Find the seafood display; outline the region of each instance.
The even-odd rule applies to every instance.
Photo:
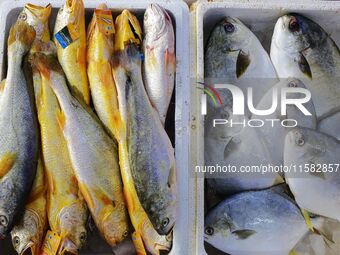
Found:
[[[254,34],[237,18],[225,17],[212,29],[205,45],[204,62],[205,79],[202,90],[207,94],[212,93],[218,103],[211,99],[207,103],[207,113],[205,117],[205,161],[206,169],[214,165],[216,173],[212,172],[205,173],[205,210],[204,237],[207,254],[255,255],[337,254],[340,241],[337,234],[339,223],[339,194],[340,185],[338,169],[339,165],[339,132],[340,61],[339,48],[328,34],[320,25],[308,18],[299,14],[287,14],[277,19],[272,36],[269,55]],[[218,165],[220,169],[235,169],[230,171],[216,171]],[[244,171],[248,165],[250,171]]]
[[[20,255],[30,253],[37,255],[78,254],[93,238],[93,233],[98,232],[112,252],[160,255],[160,251],[170,251],[172,246],[172,233],[176,220],[176,166],[174,149],[164,128],[165,120],[175,84],[175,35],[171,19],[166,10],[156,4],[152,4],[145,10],[144,25],[146,36],[143,42],[141,25],[135,15],[125,9],[115,20],[112,11],[103,4],[93,11],[92,19],[86,30],[85,6],[83,0],[67,0],[56,15],[53,35],[50,36],[49,24],[52,5],[40,6],[27,4],[12,27],[8,40],[8,69],[6,79],[1,82],[0,99],[1,112],[0,117],[0,239],[5,239],[10,232],[14,250]]]

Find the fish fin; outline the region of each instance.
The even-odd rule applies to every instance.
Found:
[[[304,217],[306,224],[309,230],[310,229],[313,233],[314,231],[314,227],[311,220],[309,213],[304,209],[300,208],[303,218]]]
[[[309,174],[313,176],[321,179],[324,180],[326,179],[324,172],[309,172]]]
[[[232,234],[236,236],[237,236],[238,239],[244,240],[256,233],[256,231],[248,229],[244,229],[242,230],[238,230],[232,231]]]
[[[172,64],[176,63],[175,53],[174,52],[170,52],[167,48],[165,54],[165,62],[167,66],[170,64]]]
[[[322,231],[319,229],[313,227],[313,233],[314,233],[321,236],[322,237],[324,241],[327,246],[331,246],[330,245],[335,243],[332,238],[330,234],[328,234],[323,231]]]
[[[54,180],[52,174],[51,175],[50,171],[47,170],[45,171],[46,175],[47,181],[49,185],[49,192],[53,194],[55,189]]]
[[[5,79],[1,81],[0,86],[0,96],[3,91],[5,87],[6,83],[6,79]]]
[[[279,184],[284,183],[284,178],[280,175],[279,175],[275,178],[274,182],[274,186],[275,185]]]
[[[89,191],[89,190],[84,183],[80,182],[79,183],[79,187],[84,198],[88,206],[91,210],[95,208],[95,204],[93,199]]]
[[[250,55],[241,50],[240,50],[237,58],[236,67],[236,74],[237,78],[240,78],[244,73],[247,69],[251,62],[250,57]]]
[[[291,250],[288,255],[299,255],[296,251],[292,250]]]
[[[61,110],[58,110],[56,114],[57,116],[57,121],[59,126],[61,130],[64,130],[65,125],[66,121],[66,118],[64,114]]]
[[[139,233],[135,232],[132,235],[132,239],[136,252],[136,254],[141,255],[147,255],[142,238],[142,237]]]
[[[29,204],[35,201],[40,197],[41,197],[41,195],[45,193],[46,189],[46,186],[44,185],[39,187],[32,193],[31,193],[29,198],[27,202],[27,204]]]
[[[308,78],[312,79],[312,73],[309,65],[304,55],[302,54],[300,54],[298,60],[298,65],[299,67],[301,72],[307,76]]]
[[[15,154],[17,153],[13,153],[7,152],[9,153],[5,153],[0,160],[0,179],[6,175],[12,168],[15,163],[17,155]]]

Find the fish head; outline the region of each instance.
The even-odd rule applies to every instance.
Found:
[[[176,205],[175,192],[171,186],[175,186],[168,183],[169,188],[168,188],[162,192],[156,193],[151,196],[155,196],[155,198],[150,198],[150,201],[160,201],[156,203],[148,204],[149,210],[149,216],[157,232],[161,235],[168,235],[174,227],[176,219]]]
[[[111,210],[103,214],[103,218],[99,220],[101,222],[105,239],[112,247],[116,245],[127,238],[129,236],[130,232],[129,226],[128,223],[128,217],[126,211],[125,204],[120,204],[122,205],[115,205],[114,210]]]
[[[159,254],[160,251],[170,251],[172,245],[173,237],[173,233],[171,232],[167,235],[159,235],[155,230],[153,226],[149,220],[147,219],[143,219],[143,227],[142,231],[143,241],[147,250],[151,252],[153,254]]]
[[[132,13],[127,10],[125,10],[116,18],[115,22],[116,32],[114,50],[117,51],[123,51],[128,45],[135,44],[136,46],[140,46],[142,42],[142,31],[138,20]]]
[[[60,213],[59,221],[61,232],[62,244],[60,248],[61,251],[70,253],[77,254],[79,250],[83,247],[86,241],[87,237],[87,231],[86,227],[87,217],[87,209],[82,202],[78,202],[80,203],[75,203],[68,207],[64,207]]]
[[[14,248],[19,255],[27,254],[30,250],[33,255],[36,255],[38,251],[37,249],[40,247],[42,235],[44,231],[42,225],[39,221],[38,215],[32,211],[27,210],[24,215],[22,220],[20,224],[15,226],[11,232],[12,242]]]
[[[275,26],[273,36],[273,43],[279,48],[292,55],[302,53],[307,50],[315,47],[325,41],[327,35],[323,29],[317,24],[311,20],[301,15],[297,14],[288,14],[279,18]]]
[[[253,35],[251,31],[237,18],[226,17],[216,25],[210,36],[210,42],[212,43],[212,47],[217,47],[219,51],[222,51],[223,53],[239,51],[246,47],[250,40]]]
[[[213,208],[207,215],[205,218],[204,235],[204,237],[205,241],[209,243],[215,247],[221,247],[221,244],[225,244],[232,236],[232,221],[227,213],[222,210],[221,210],[218,205],[217,208]]]
[[[34,28],[28,24],[19,16],[19,17],[15,24],[11,27],[10,32],[8,39],[8,44],[9,48],[12,44],[16,43],[20,43],[21,45],[20,50],[22,50],[25,54],[30,48],[30,47],[34,40],[36,35]]]
[[[144,16],[144,31],[148,36],[148,40],[150,40],[150,43],[155,43],[161,36],[165,34],[169,31],[173,30],[172,22],[171,18],[165,9],[157,4],[151,4],[146,10]],[[170,38],[172,40],[171,44],[173,43],[174,37]]]
[[[304,128],[295,128],[288,132],[285,139],[284,155],[285,161],[289,160],[289,162],[293,162],[298,163],[300,162],[305,163],[317,163],[316,161],[326,153],[328,148],[327,140],[327,136],[323,135],[316,131],[310,129]]]
[[[35,5],[31,4],[26,4],[22,12],[20,13],[19,18],[20,19],[26,22],[34,28],[36,33],[36,37],[37,39],[41,39],[45,41],[48,41],[50,36],[48,26],[48,20],[50,16],[52,8],[50,4],[49,4],[45,7]]]
[[[77,33],[78,32],[79,33],[81,29],[82,26],[85,26],[85,17],[84,12],[85,14],[84,4],[82,0],[66,0],[65,4],[59,9],[56,21],[55,29],[58,31],[53,31],[56,33],[62,29],[66,26],[71,25],[73,30]]]

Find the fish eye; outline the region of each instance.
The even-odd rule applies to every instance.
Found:
[[[226,33],[231,33],[235,31],[235,27],[232,23],[228,22],[224,24],[224,29]]]
[[[163,227],[167,227],[170,222],[170,219],[168,218],[166,218],[162,220],[162,225]]]
[[[208,227],[205,228],[205,234],[206,234],[210,236],[214,234],[214,229],[213,228],[208,226]]]
[[[289,28],[292,32],[296,32],[300,30],[300,27],[298,22],[296,18],[294,17],[292,17],[289,23]]]
[[[27,14],[23,12],[23,13],[20,14],[18,18],[21,20],[26,21],[27,17]]]
[[[295,141],[298,146],[303,146],[305,142],[305,140],[301,137],[300,137],[295,140],[297,141]]]
[[[83,231],[80,235],[80,239],[82,242],[86,240],[87,236],[88,235],[84,232]]]
[[[13,239],[13,242],[12,240],[13,245],[15,248],[19,246],[20,244],[20,238],[17,236],[16,235]]]
[[[127,231],[126,230],[123,234],[123,238],[126,238],[128,236],[129,232]]]
[[[298,82],[296,81],[291,81],[290,83],[289,81],[288,87],[298,87]]]
[[[6,216],[0,215],[0,226],[2,226],[7,227],[8,223],[8,220]]]

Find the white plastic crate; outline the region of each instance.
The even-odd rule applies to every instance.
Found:
[[[208,36],[215,24],[225,16],[237,17],[249,27],[254,32],[261,42],[266,50],[269,51],[272,33],[275,24],[278,18],[286,13],[293,12],[299,13],[308,17],[321,25],[331,36],[338,46],[340,45],[340,1],[318,1],[304,0],[291,1],[277,0],[273,1],[257,0],[227,0],[215,1],[199,0],[191,6],[190,24],[191,36],[191,52],[190,75],[192,82],[196,79],[199,81],[204,81],[204,46]],[[201,92],[191,85],[191,108],[190,113],[191,127],[190,138],[191,170],[193,174],[196,165],[204,165],[204,119],[200,112],[200,96]],[[206,254],[204,247],[204,179],[200,176],[196,176],[197,204],[196,235],[196,254],[201,255]],[[219,255],[225,253],[214,253],[214,255]]]
[[[175,255],[195,254],[190,250],[194,237],[194,232],[195,206],[194,188],[190,187],[189,178],[189,151],[188,147],[189,139],[189,100],[190,94],[189,85],[189,12],[187,4],[180,0],[174,0],[170,1],[164,0],[159,1],[141,0],[83,0],[86,8],[86,21],[89,22],[92,17],[94,9],[101,3],[105,3],[113,12],[114,18],[120,14],[123,9],[128,9],[136,15],[142,25],[145,9],[152,3],[156,3],[164,7],[169,13],[173,20],[176,36],[176,56],[177,64],[176,71],[175,102],[173,106],[174,110],[174,121],[169,129],[174,131],[176,160],[177,164],[178,199],[177,220],[174,229],[174,233],[173,246],[170,254]],[[59,8],[64,4],[65,0],[0,0],[0,77],[5,79],[7,67],[7,40],[10,27],[14,23],[25,4],[30,3],[44,6],[50,3],[53,8],[52,14],[50,18],[50,30],[53,31],[55,19]],[[5,244],[4,241],[0,241],[0,255],[13,255],[14,253],[10,251],[10,243]],[[82,254],[113,254],[105,250],[94,253],[90,251],[85,250]],[[94,244],[99,246],[96,240],[92,240]]]

